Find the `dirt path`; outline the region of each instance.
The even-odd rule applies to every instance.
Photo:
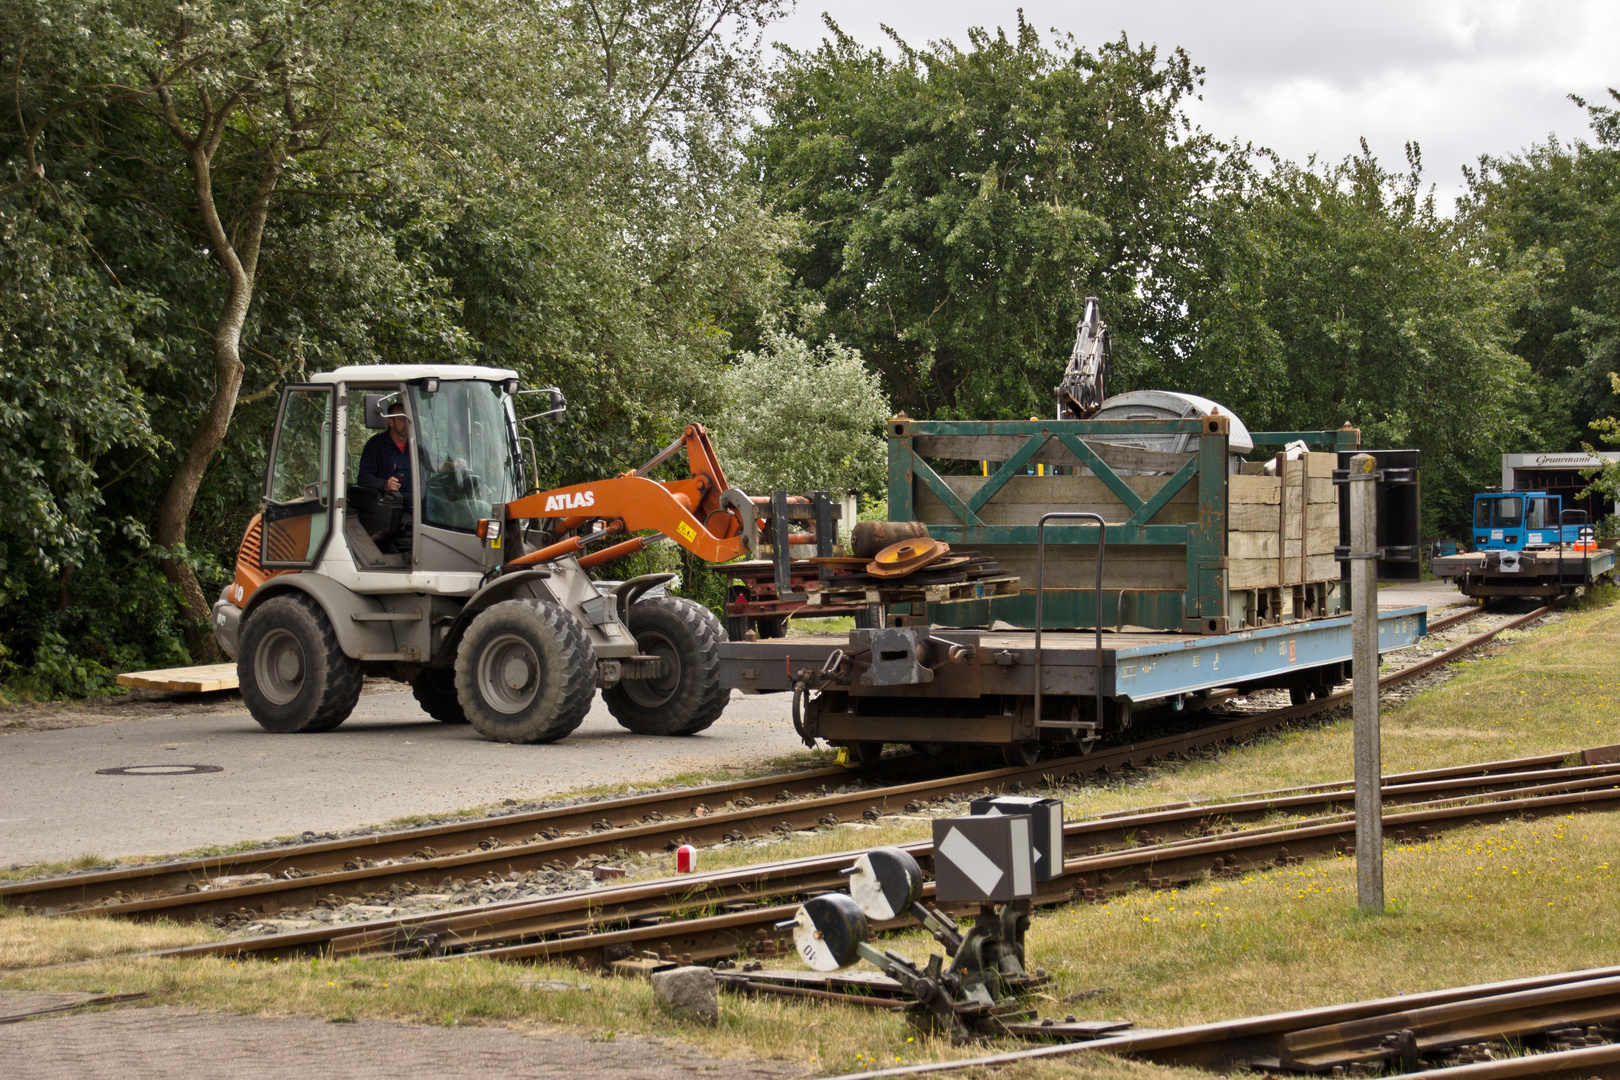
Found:
[[[481,1080],[671,1080],[696,1076],[721,1080],[786,1080],[803,1074],[803,1070],[778,1063],[716,1059],[677,1042],[626,1035],[599,1042],[555,1028],[447,1027],[369,1020],[338,1024],[307,1017],[263,1017],[208,1013],[173,1006],[125,1007],[100,1011],[59,1014],[0,1026],[0,1056],[6,1075],[42,1080],[299,1080],[397,1080],[402,1077],[462,1078]],[[10,1015],[85,997],[81,995],[0,991],[0,1015]]]

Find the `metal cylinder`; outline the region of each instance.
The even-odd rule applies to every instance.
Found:
[[[893,544],[908,540],[928,537],[927,525],[919,522],[873,522],[858,522],[854,527],[852,539],[852,555],[857,558],[870,559],[875,557],[879,551]]]

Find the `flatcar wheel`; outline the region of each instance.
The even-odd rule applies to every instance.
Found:
[[[1009,766],[1015,767],[1032,765],[1039,759],[1040,745],[1038,741],[1032,740],[1002,744],[1000,748],[1004,762]]]
[[[862,766],[872,766],[878,764],[882,756],[884,744],[876,741],[862,741],[851,744],[849,749],[852,757]]]

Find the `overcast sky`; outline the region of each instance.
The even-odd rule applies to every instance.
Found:
[[[1254,142],[1301,163],[1312,154],[1333,162],[1355,152],[1362,135],[1388,169],[1402,168],[1404,143],[1414,139],[1421,145],[1426,179],[1436,186],[1444,210],[1464,187],[1460,170],[1483,154],[1510,155],[1555,133],[1564,140],[1588,135],[1585,114],[1566,98],[1572,92],[1594,101],[1607,100],[1606,87],[1620,86],[1620,3],[1583,0],[1554,3],[1531,0],[1358,0],[1354,3],[1146,0],[1130,3],[1030,0],[1022,5],[1027,19],[1049,41],[1048,28],[1072,33],[1089,47],[1127,32],[1133,41],[1183,48],[1206,70],[1203,100],[1188,104],[1191,119],[1217,137]],[[825,34],[820,13],[828,11],[846,32],[866,44],[885,44],[880,24],[891,25],[912,45],[945,38],[965,47],[969,26],[1014,27],[1019,4],[960,0],[800,0],[796,12],[770,29],[769,38],[796,48],[813,48]]]

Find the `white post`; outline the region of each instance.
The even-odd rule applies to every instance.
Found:
[[[1353,719],[1358,906],[1363,912],[1382,913],[1385,909],[1383,861],[1380,739],[1376,503],[1376,463],[1372,455],[1358,454],[1351,458],[1349,473],[1353,683]]]

